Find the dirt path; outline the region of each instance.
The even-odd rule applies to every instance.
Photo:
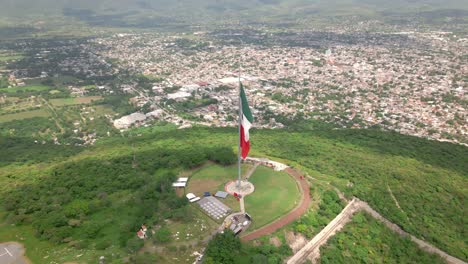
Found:
[[[288,167],[284,171],[293,177],[296,181],[300,188],[301,194],[301,201],[299,205],[286,215],[263,227],[245,235],[241,237],[241,241],[249,241],[274,232],[278,229],[300,218],[307,210],[310,204],[310,191],[308,182],[304,178],[300,173],[293,169]]]
[[[403,211],[396,198],[393,193],[388,184],[387,185],[387,189],[395,204],[398,208],[399,209],[402,211]]]
[[[64,129],[61,125],[59,121],[59,117],[55,109],[47,100],[42,97],[40,97],[41,99],[44,103],[49,109],[51,112],[57,127],[59,128],[62,134],[66,131]]]
[[[304,263],[308,257],[315,261],[320,257],[319,248],[326,243],[328,239],[341,229],[346,223],[350,221],[355,212],[363,210],[370,214],[371,216],[385,224],[391,230],[402,236],[409,236],[411,240],[415,242],[421,249],[427,252],[437,254],[447,261],[447,263],[460,264],[467,264],[459,259],[449,255],[437,248],[409,234],[401,229],[400,227],[386,219],[373,209],[365,202],[361,201],[354,197],[353,200],[343,209],[341,213],[334,218],[327,226],[300,250],[287,261],[287,264],[297,264]]]

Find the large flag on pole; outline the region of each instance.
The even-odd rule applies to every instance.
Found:
[[[240,100],[241,104],[240,107],[241,111],[240,126],[240,139],[241,155],[242,159],[246,159],[250,149],[250,144],[249,131],[252,125],[253,121],[253,117],[251,113],[242,83],[240,83]]]

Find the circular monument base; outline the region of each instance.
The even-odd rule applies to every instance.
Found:
[[[228,182],[225,186],[225,191],[233,196],[235,192],[236,193],[241,195],[244,196],[248,195],[254,192],[255,188],[253,184],[247,181],[242,180],[240,183],[240,185],[238,185],[238,181],[232,181]]]

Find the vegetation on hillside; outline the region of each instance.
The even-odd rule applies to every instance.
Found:
[[[186,205],[188,200],[176,196],[171,185],[176,176],[172,170],[197,166],[209,159],[225,164],[235,161],[236,157],[231,149],[210,147],[194,149],[188,146],[185,150],[163,149],[156,149],[139,154],[137,169],[130,154],[103,160],[88,158],[78,161],[67,161],[42,172],[41,181],[23,185],[17,188],[5,192],[3,200],[5,209],[9,211],[8,220],[16,224],[33,226],[39,238],[57,243],[65,243],[80,248],[92,245],[103,249],[117,242],[123,247],[127,247],[131,253],[139,248],[135,241],[135,233],[143,223],[154,225],[166,219],[189,220]],[[11,148],[19,148],[21,141],[15,141]],[[45,147],[52,153],[61,147]],[[226,153],[217,157],[216,153]],[[23,154],[30,157],[28,152]],[[115,218],[116,213],[121,217]]]
[[[220,263],[227,264],[279,264],[288,256],[292,254],[291,250],[286,244],[278,247],[266,244],[257,246],[252,246],[248,244],[241,244],[239,238],[235,237],[233,231],[228,230],[223,233],[215,235],[211,241],[208,244],[205,252],[204,263],[209,264],[216,264]]]
[[[7,220],[25,228],[33,226],[39,237],[77,247],[105,247],[117,243],[125,248],[141,223],[157,223],[165,218],[184,217],[184,202],[176,197],[169,185],[174,176],[174,170],[196,166],[209,159],[224,163],[235,161],[235,155],[231,152],[237,141],[236,130],[228,128],[195,128],[179,130],[156,127],[131,130],[132,137],[111,137],[99,140],[95,146],[84,148],[46,144],[34,145],[27,137],[9,145],[11,138],[1,136],[2,152],[0,159],[0,200],[8,212]],[[252,130],[252,156],[260,155],[280,158],[320,181],[330,182],[349,196],[354,195],[367,202],[380,213],[410,233],[462,259],[468,259],[467,248],[464,237],[464,202],[466,195],[463,189],[468,175],[468,149],[463,146],[426,140],[394,133],[368,130],[318,130],[314,131]],[[313,218],[306,214],[296,226],[297,231],[307,233],[310,225],[314,230],[323,225],[319,215],[333,214],[341,207],[335,195],[325,192],[323,205],[336,204],[336,208],[323,206]],[[167,212],[167,207],[180,209]],[[136,164],[133,163],[133,151],[136,157]],[[319,225],[313,226],[316,219]]]
[[[318,208],[314,208],[305,214],[295,223],[294,228],[294,232],[300,233],[304,235],[310,239],[319,232],[332,220],[339,214],[344,207],[344,202],[340,200],[337,194],[334,190],[317,190],[322,187],[315,185],[311,185],[311,195],[315,195],[317,193],[321,194],[320,200],[318,202]]]
[[[321,256],[320,263],[410,263],[444,263],[446,262],[437,255],[428,253],[423,251],[419,248],[408,238],[403,238],[389,229],[366,213],[359,213],[353,217],[352,222],[346,225],[343,230],[330,239],[327,244],[320,249]]]
[[[272,131],[262,131],[257,137],[258,145],[270,155],[290,160],[313,176],[330,181],[349,196],[353,195],[368,202],[373,208],[408,232],[452,254],[464,259],[468,259],[468,250],[463,238],[464,230],[464,210],[463,202],[467,197],[462,188],[467,179],[468,149],[463,146],[426,140],[420,138],[400,135],[396,133],[373,130],[324,130],[317,131],[290,133],[277,139],[279,135]]]

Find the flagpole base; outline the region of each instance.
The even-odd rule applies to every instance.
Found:
[[[238,185],[238,181],[236,180],[237,181],[232,181],[228,182],[225,186],[225,191],[230,194],[233,195],[237,194],[238,195],[245,196],[250,194],[254,192],[256,190],[255,189],[254,185],[250,182],[244,180],[240,181],[240,186]]]

